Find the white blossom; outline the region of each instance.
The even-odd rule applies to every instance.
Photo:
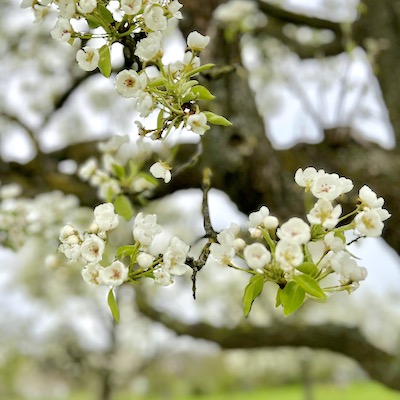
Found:
[[[88,234],[81,245],[81,255],[84,260],[88,263],[97,263],[101,261],[104,252],[105,246],[105,242],[98,236],[94,234]]]
[[[324,243],[325,242],[329,249],[334,250],[332,251],[337,252],[344,249],[346,245],[346,243],[339,237],[335,236],[334,232],[329,232],[325,235],[324,239]]]
[[[121,0],[121,10],[127,15],[135,15],[139,12],[142,7],[142,0]]]
[[[100,273],[100,280],[102,284],[109,286],[119,286],[125,282],[128,276],[129,268],[125,265],[121,261],[117,260],[110,265],[101,269],[99,275]]]
[[[359,198],[363,206],[371,209],[378,208],[382,208],[383,204],[384,204],[384,200],[382,197],[378,198],[376,193],[370,189],[367,185],[364,185],[359,191]]]
[[[355,222],[356,228],[359,233],[368,237],[379,237],[382,233],[384,225],[379,214],[376,210],[372,209],[370,210],[362,211],[357,214],[354,220]]]
[[[117,74],[115,82],[115,87],[118,93],[124,97],[129,98],[137,98],[139,94],[143,91],[147,84],[147,78],[145,74],[139,74],[133,70],[123,70]]]
[[[173,17],[177,19],[182,19],[182,13],[179,11],[182,7],[182,3],[181,5],[178,0],[174,0],[168,4],[168,10],[172,15]]]
[[[310,240],[310,226],[301,219],[297,217],[293,217],[283,224],[281,226],[277,231],[277,236],[282,240],[293,243],[298,245],[306,243]]]
[[[157,219],[155,214],[150,214],[145,216],[141,211],[136,217],[134,226],[133,231],[133,235],[135,240],[139,242],[141,245],[148,246],[152,243],[154,236],[162,231],[162,228],[156,222]]]
[[[74,31],[68,19],[59,18],[56,22],[55,26],[51,31],[50,33],[53,39],[64,41],[66,41],[66,42],[70,40],[71,36]]]
[[[156,162],[151,166],[149,170],[152,175],[156,178],[160,178],[164,180],[165,183],[169,183],[171,180],[171,168],[167,163],[163,162]]]
[[[81,273],[83,280],[87,283],[91,285],[96,285],[96,286],[102,283],[100,279],[100,270],[103,268],[98,264],[88,264],[83,269]]]
[[[210,253],[213,258],[220,264],[224,266],[225,266],[231,263],[233,258],[235,257],[235,250],[232,246],[225,244],[212,243],[210,247]]]
[[[100,57],[98,49],[94,48],[90,46],[86,46],[76,52],[76,59],[80,68],[85,71],[91,71],[95,70],[98,66],[99,61]]]
[[[311,210],[307,216],[308,221],[312,224],[321,224],[324,228],[328,229],[332,229],[338,224],[340,216],[342,212],[342,208],[339,204],[333,207],[331,202],[325,199],[320,198]]]
[[[97,5],[97,0],[79,0],[79,2],[77,6],[78,11],[84,14],[91,13],[96,9]]]
[[[119,223],[118,215],[114,211],[114,205],[111,203],[105,203],[97,206],[94,210],[94,221],[98,226],[100,231],[108,231],[113,229],[117,227]]]
[[[147,117],[155,107],[152,96],[147,92],[143,91],[139,91],[138,94],[137,98],[136,109],[140,114],[141,117]]]
[[[136,46],[135,55],[139,57],[141,61],[151,61],[156,59],[157,57],[162,56],[163,52],[161,42],[162,37],[161,32],[157,31],[158,32],[153,32],[149,33],[147,37],[139,41]]]
[[[154,282],[162,286],[168,286],[172,284],[173,282],[170,273],[166,271],[161,268],[158,269],[157,269],[153,272],[154,276]]]
[[[210,37],[208,36],[204,36],[198,32],[197,31],[193,31],[188,35],[187,39],[187,43],[188,47],[192,49],[194,51],[202,51],[208,45],[210,41]]]
[[[191,129],[193,132],[199,135],[203,135],[206,131],[210,129],[210,128],[207,124],[207,118],[205,114],[200,112],[201,113],[190,115],[187,119],[187,124]]]
[[[271,260],[271,254],[263,244],[259,243],[254,243],[245,247],[243,255],[244,255],[245,260],[250,268],[257,270],[261,269],[267,265]]]
[[[137,262],[141,268],[145,269],[143,270],[148,270],[152,265],[155,259],[156,258],[152,255],[148,253],[144,252],[140,252],[137,257]]]
[[[277,243],[275,250],[275,259],[279,264],[282,270],[290,272],[291,271],[302,263],[304,258],[303,252],[301,246],[293,242],[289,242],[284,240],[282,240]]]
[[[249,218],[248,225],[249,228],[256,228],[262,225],[265,218],[269,216],[270,211],[269,211],[268,207],[264,206],[262,206],[259,211],[253,212],[249,214]]]
[[[341,279],[344,283],[351,281],[355,281],[357,282],[366,278],[367,274],[367,270],[363,267],[359,267],[354,259],[346,252],[342,251],[342,252],[336,254],[330,259],[330,263],[333,270],[340,275]]]
[[[330,201],[334,200],[342,194],[342,187],[341,183],[337,174],[329,174],[325,173],[324,175],[320,176],[315,179],[311,188],[311,191],[314,196],[318,198],[322,198]]]
[[[306,192],[310,191],[313,185],[315,180],[319,177],[325,174],[326,173],[322,170],[317,171],[314,167],[307,167],[304,171],[300,168],[296,171],[295,176],[295,181],[299,186],[304,187]]]
[[[164,15],[164,11],[162,7],[158,6],[152,6],[151,8],[147,9],[144,15],[144,21],[147,27],[154,31],[161,31],[166,29],[167,27],[167,19]]]
[[[163,257],[164,270],[168,271],[171,275],[182,275],[187,272],[190,271],[190,267],[187,265],[185,263],[189,249],[189,245],[177,237],[173,237]]]
[[[68,19],[68,20],[72,18],[76,12],[75,7],[75,1],[73,0],[56,0],[56,4],[58,5],[59,9],[59,15],[61,18]]]
[[[78,171],[78,175],[82,180],[86,181],[93,176],[98,168],[98,163],[96,159],[94,158],[89,158],[85,163],[81,165]]]

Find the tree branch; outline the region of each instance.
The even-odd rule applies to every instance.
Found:
[[[178,335],[187,335],[195,338],[208,340],[216,343],[225,349],[244,349],[287,346],[294,347],[308,347],[312,349],[324,349],[345,355],[357,361],[364,370],[374,379],[396,390],[400,390],[400,358],[390,354],[376,347],[367,341],[358,328],[349,327],[332,324],[327,324],[303,326],[285,324],[281,323],[263,327],[253,326],[247,323],[233,328],[217,327],[204,323],[187,324],[172,317],[166,313],[157,310],[148,304],[142,292],[137,292],[136,301],[138,308],[141,313],[155,322],[159,322],[173,331]]]

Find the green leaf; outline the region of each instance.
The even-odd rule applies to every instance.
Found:
[[[99,27],[101,25],[99,20],[97,16],[90,14],[86,14],[85,17],[88,23],[90,29],[95,29]]]
[[[226,126],[231,126],[232,124],[231,122],[222,116],[218,115],[208,111],[205,111],[204,114],[206,115],[208,122],[213,123],[211,124]]]
[[[119,314],[118,305],[115,298],[114,293],[112,288],[111,288],[108,294],[108,299],[107,297],[109,307],[112,315],[116,323],[119,323],[119,318],[120,318]]]
[[[159,77],[161,78],[156,78],[148,82],[147,86],[152,87],[154,87],[165,86],[165,85],[168,81],[163,77]]]
[[[207,89],[204,86],[198,85],[192,87],[191,91],[195,96],[198,100],[205,100],[209,101],[215,99],[215,96]]]
[[[136,254],[138,253],[138,246],[134,245],[125,245],[120,247],[119,247],[116,253],[116,258],[120,258],[127,257],[136,258]]]
[[[112,166],[113,173],[117,178],[121,180],[124,179],[125,175],[125,168],[122,166],[118,164],[114,163]]]
[[[157,118],[157,129],[159,132],[162,128],[163,122],[163,118],[164,112],[161,108],[160,110]]]
[[[326,295],[318,284],[317,281],[308,275],[303,274],[301,275],[297,275],[293,276],[294,281],[300,286],[308,293],[313,296],[318,298],[325,299]]]
[[[282,304],[284,309],[284,313],[286,316],[292,313],[298,309],[304,302],[305,298],[305,290],[301,287],[295,282],[290,282],[286,284],[285,288],[281,290],[280,297],[281,304]]]
[[[214,64],[208,63],[210,64],[205,64],[188,72],[188,74],[185,74],[189,77],[192,76],[198,73],[202,72],[215,66],[215,64]]]
[[[105,44],[99,49],[99,53],[100,57],[98,66],[101,73],[106,77],[110,77],[112,69],[111,62],[110,52],[109,48],[107,44]]]
[[[307,275],[314,276],[318,273],[318,269],[313,262],[305,262],[296,268],[298,269],[298,270]]]
[[[99,4],[96,10],[97,15],[100,17],[102,22],[101,24],[107,31],[107,29],[114,21],[113,15],[104,5],[100,4]]]
[[[116,213],[126,219],[127,221],[131,219],[133,214],[133,208],[131,203],[127,196],[123,195],[118,195],[114,201],[114,205]]]
[[[280,296],[281,296],[282,289],[280,288],[278,288],[276,298],[275,306],[276,308],[280,306],[282,304]]]
[[[258,274],[252,277],[249,282],[245,289],[243,300],[244,314],[246,318],[249,314],[255,298],[259,296],[263,289],[264,283],[264,275]]]

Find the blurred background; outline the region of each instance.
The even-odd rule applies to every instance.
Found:
[[[0,248],[0,398],[5,400],[34,399],[108,400],[137,399],[324,399],[400,399],[400,393],[370,380],[362,368],[353,359],[325,350],[312,350],[303,346],[224,350],[218,344],[181,335],[148,317],[137,305],[135,290],[123,286],[118,293],[122,321],[114,325],[105,301],[107,288],[90,288],[81,280],[79,266],[61,265],[57,254],[57,230],[63,223],[58,218],[65,200],[60,194],[36,199],[36,220],[47,221],[53,232],[29,237],[19,250]],[[21,9],[15,0],[2,0],[0,7],[0,141],[2,175],[7,176],[7,166],[28,163],[37,155],[37,142],[44,153],[55,152],[72,143],[105,139],[113,135],[129,135],[137,140],[132,103],[114,93],[113,81],[94,75],[84,75],[74,62],[76,50],[49,37],[57,14],[49,15],[42,23],[36,23],[31,9]],[[321,138],[321,126],[346,124],[350,119],[355,131],[386,149],[392,149],[395,143],[393,131],[366,53],[357,49],[351,54],[303,61],[275,39],[258,42],[250,34],[242,37],[242,57],[271,141],[276,149],[287,149],[299,142],[317,143]],[[398,354],[400,346],[400,275],[398,254],[381,240],[369,240],[352,245],[355,252],[369,272],[368,278],[354,294],[337,294],[326,304],[307,303],[295,316],[285,318],[274,307],[274,294],[266,290],[255,304],[250,319],[253,326],[275,325],[298,326],[327,323],[358,327],[370,343],[389,353]],[[209,265],[197,277],[197,299],[193,301],[190,277],[178,279],[172,287],[159,288],[150,283],[143,287],[152,306],[187,325],[202,321],[215,327],[235,327],[243,324],[241,297],[247,280],[216,265]],[[150,205],[147,210],[157,213],[161,224],[190,243],[197,243],[202,236],[201,191],[192,189],[177,192]],[[289,1],[274,2],[276,6],[341,22],[345,26],[356,18],[361,6],[355,1],[327,0]],[[234,222],[245,226],[246,218],[222,191],[212,190],[210,196],[211,219],[217,232]],[[170,28],[165,59],[174,60],[183,57],[185,42],[177,27]],[[328,31],[318,35],[314,31],[287,24],[286,32],[301,42],[331,40]],[[86,222],[92,217],[90,208],[72,206],[74,218]],[[57,166],[65,174],[76,173],[77,163],[65,162]],[[115,70],[122,67],[122,48],[116,48],[113,57]],[[263,26],[266,16],[253,14],[246,23]],[[182,134],[172,140],[194,142],[194,136]]]

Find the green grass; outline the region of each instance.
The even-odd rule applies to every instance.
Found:
[[[289,385],[291,386],[274,387],[260,390],[244,392],[238,392],[197,396],[173,397],[174,396],[158,397],[143,397],[132,394],[119,394],[114,396],[112,400],[167,400],[171,399],[176,400],[305,400],[303,388],[299,385]],[[400,392],[393,391],[381,385],[371,382],[364,382],[341,387],[331,384],[324,385],[320,384],[315,385],[313,389],[313,396],[312,400],[400,400]],[[85,392],[71,394],[67,400],[97,400],[97,396],[93,393]],[[19,397],[11,397],[6,400],[23,400]],[[44,398],[40,400],[55,400],[50,398]]]
[[[313,393],[313,400],[400,400],[400,392],[393,391],[379,384],[367,382],[340,387],[335,385],[325,385],[319,384],[314,386]],[[175,397],[174,400],[305,400],[303,388],[299,385],[290,385],[292,386],[277,387],[248,392],[238,392],[221,394],[197,396]],[[152,398],[148,397],[139,398],[133,395],[119,395],[113,400],[159,400],[163,397],[156,397]]]

